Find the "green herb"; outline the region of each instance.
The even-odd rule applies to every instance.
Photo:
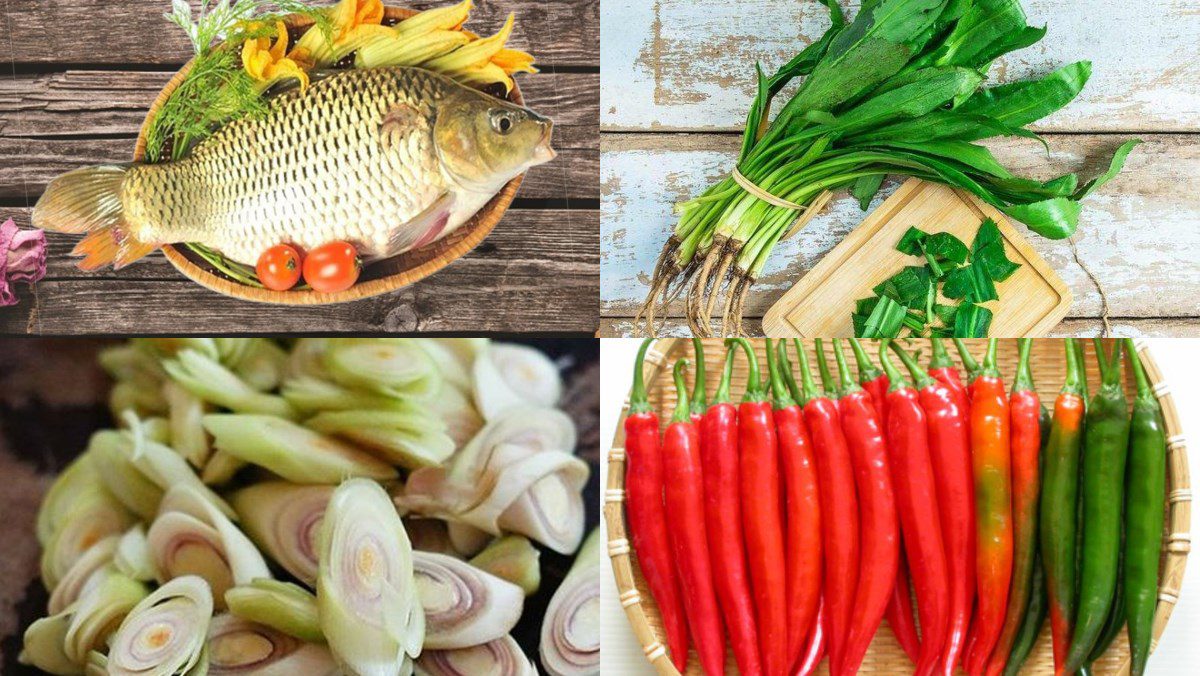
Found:
[[[861,332],[856,330],[856,336],[869,338],[892,337],[897,336],[907,316],[906,308],[889,297],[883,295],[875,305],[869,316],[863,318],[863,327]]]

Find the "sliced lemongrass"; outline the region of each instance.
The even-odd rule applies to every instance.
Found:
[[[236,586],[225,592],[224,597],[230,612],[240,617],[275,629],[286,634],[308,642],[324,642],[324,636],[321,631],[315,595],[307,590],[292,583],[260,578],[252,581],[248,584]]]
[[[202,419],[208,408],[205,401],[173,381],[168,380],[163,383],[163,394],[169,406],[170,440],[169,445],[179,453],[195,468],[204,468],[211,454],[211,448],[207,434],[202,426]]]
[[[341,672],[327,647],[316,643],[307,643],[267,626],[249,621],[230,614],[220,614],[212,619],[207,634],[208,676],[247,674],[258,676],[293,676],[300,673],[306,676],[335,676]]]
[[[86,453],[94,457],[93,466],[110,494],[143,520],[153,519],[165,490],[143,472],[141,467],[133,461],[133,442],[128,433],[115,430],[103,430],[92,434]]]
[[[527,596],[536,593],[540,585],[540,552],[526,536],[510,534],[494,540],[482,551],[469,561],[472,565],[491,574],[520,586]]]
[[[115,381],[133,381],[151,387],[167,376],[154,352],[131,342],[102,349],[97,356],[99,364]]]
[[[445,433],[454,441],[456,449],[462,448],[483,428],[485,421],[476,409],[472,399],[455,387],[444,387],[440,393],[423,404],[429,413],[442,421],[446,427]]]
[[[441,379],[433,361],[418,344],[406,339],[378,338],[374,339],[332,339],[322,361],[334,381],[346,386],[360,387],[387,395],[425,399],[440,391]]]
[[[70,613],[71,620],[64,638],[64,653],[74,664],[85,665],[91,651],[104,648],[107,640],[127,614],[149,594],[149,589],[141,582],[112,571],[107,571],[95,586],[83,595]]]
[[[567,414],[557,409],[521,406],[509,409],[486,424],[456,456],[450,467],[450,472],[455,481],[472,482],[489,466],[494,466],[493,455],[497,447],[505,444],[519,446],[533,452],[556,451],[573,452],[577,442],[575,424]]]
[[[159,387],[157,383],[149,388],[131,381],[118,381],[110,391],[108,401],[109,409],[114,418],[118,418],[127,411],[133,411],[140,416],[146,416],[165,413],[168,409],[167,404],[159,392]]]
[[[475,358],[487,348],[490,343],[490,339],[486,338],[434,338],[435,341],[443,345],[455,353],[460,361],[469,368],[473,365]]]
[[[80,555],[54,587],[49,599],[47,609],[50,614],[57,614],[65,610],[79,599],[87,589],[97,583],[113,559],[120,537],[116,535],[110,535],[95,543]]]
[[[406,532],[388,496],[378,484],[365,479],[351,479],[338,487],[331,498],[321,529],[317,597],[322,630],[336,659],[349,673],[364,674],[406,673],[411,670],[411,660],[420,654],[425,634],[425,618],[417,593],[413,570],[413,553]]]
[[[394,411],[347,410],[322,412],[305,422],[306,426],[316,431],[344,438],[368,450],[389,463],[411,469],[418,467],[439,465],[451,456],[456,448],[454,441],[445,432],[445,425],[435,417]]]
[[[287,401],[278,395],[265,394],[254,389],[214,359],[192,350],[181,350],[174,359],[163,361],[164,367],[172,379],[193,394],[207,402],[241,413],[269,415],[285,418],[296,418],[296,413]]]
[[[135,522],[134,516],[106,492],[92,491],[75,502],[45,546],[41,560],[41,576],[47,590],[53,591],[62,579],[89,549],[107,538],[120,535]]]
[[[570,571],[551,599],[542,627],[540,646],[540,653],[543,667],[553,676],[573,676],[600,673],[599,596],[600,592],[599,571],[600,560],[599,545],[599,532],[597,528],[589,536],[579,553]]]
[[[148,581],[158,578],[155,568],[144,526],[140,523],[129,529],[120,539],[113,557],[113,565],[121,573],[133,579],[141,581]]]
[[[254,338],[252,339],[240,339],[243,343],[236,361],[228,361],[233,372],[245,383],[254,389],[263,392],[275,390],[280,384],[289,355],[274,340],[267,338]]]
[[[208,625],[213,612],[213,598],[208,585],[200,577],[186,576],[171,580],[138,603],[122,622],[111,642],[107,666],[111,676],[136,676],[148,674],[184,674],[201,662],[205,646]]]
[[[88,655],[84,671],[85,676],[107,676],[108,672],[107,665],[108,660],[106,655],[98,651],[91,651]]]
[[[318,566],[317,548],[321,522],[334,486],[296,484],[280,481],[272,481],[252,485],[230,495],[230,501],[241,518],[241,523],[252,540],[277,563],[291,574],[311,587],[315,586]]]
[[[476,555],[484,549],[492,539],[492,534],[468,524],[457,522],[451,522],[447,524],[448,537],[456,553],[462,557],[468,557]]]
[[[39,508],[36,521],[36,532],[39,543],[44,547],[76,503],[94,491],[107,491],[93,465],[93,456],[85,452],[69,464],[65,470],[56,477]]]
[[[223,592],[236,585],[249,584],[253,579],[271,577],[265,561],[249,539],[226,517],[212,506],[193,487],[181,485],[173,488],[164,496],[159,515],[150,526],[147,537],[149,547],[160,582],[183,576],[194,575],[203,578],[211,589],[217,606],[224,608]]]
[[[462,353],[447,344],[436,339],[428,338],[413,339],[431,358],[441,374],[444,382],[463,391],[470,391],[472,378],[471,367],[474,359],[464,359]]]
[[[586,518],[582,494],[590,472],[585,462],[571,456],[571,461],[562,458],[564,463],[559,470],[540,479],[521,495],[498,517],[497,522],[501,529],[525,534],[561,553],[573,552],[581,541]]]
[[[215,358],[232,369],[236,370],[252,351],[257,342],[270,339],[256,338],[224,337],[213,337],[212,341],[216,351]]]
[[[173,357],[184,351],[193,351],[211,359],[217,360],[221,358],[221,351],[217,339],[206,337],[154,337],[150,338],[131,338],[131,344],[160,359]]]
[[[524,654],[516,640],[509,635],[485,644],[462,649],[450,650],[426,650],[415,663],[415,673],[419,676],[474,676],[480,674],[503,674],[507,676],[537,676],[537,671],[532,661]]]
[[[323,363],[323,357],[331,339],[327,338],[299,338],[293,345],[284,371],[285,379],[296,378],[304,376],[320,379],[328,379],[328,372]]]
[[[425,613],[425,649],[450,649],[471,647],[499,638],[509,633],[521,616],[524,598],[524,592],[515,585],[474,567],[459,559],[444,555],[417,551],[412,555],[419,597]]]
[[[352,410],[372,410],[417,411],[422,409],[414,403],[406,399],[344,386],[318,377],[302,375],[285,380],[281,389],[282,396],[297,409],[306,412]]]
[[[83,668],[67,657],[64,650],[66,633],[69,629],[71,617],[69,613],[62,613],[34,621],[26,630],[23,637],[23,646],[17,660],[22,664],[34,667],[48,673],[64,676],[68,676],[83,673]]]
[[[492,420],[508,409],[521,405],[551,407],[561,398],[563,386],[562,379],[557,366],[541,351],[527,346],[493,342],[474,362],[474,395],[477,408],[488,421]]]
[[[212,486],[220,486],[229,482],[235,474],[248,464],[243,460],[223,451],[218,450],[213,452],[201,473],[201,479],[204,484]]]
[[[140,418],[142,428],[141,432],[147,439],[163,445],[169,445],[171,438],[171,432],[169,423],[167,418],[162,416],[151,416]]]
[[[204,417],[205,429],[214,436],[216,448],[249,463],[263,467],[285,479],[298,483],[336,483],[347,477],[366,477],[381,480],[395,478],[398,474],[394,468],[353,446],[278,417],[240,414],[213,414]]]

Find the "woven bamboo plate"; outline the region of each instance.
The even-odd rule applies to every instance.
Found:
[[[167,259],[187,277],[209,289],[228,296],[256,302],[293,305],[320,305],[354,301],[393,291],[414,283],[440,270],[472,250],[491,233],[510,205],[523,179],[522,173],[512,180],[469,221],[441,239],[421,248],[366,265],[356,286],[338,293],[321,293],[309,290],[275,291],[248,286],[225,276],[185,247],[177,245],[163,245],[162,250]],[[142,161],[145,154],[148,128],[161,107],[181,83],[192,66],[190,61],[168,82],[151,107],[139,133],[134,154],[134,162]],[[395,22],[416,14],[415,10],[397,7],[385,7],[385,22]],[[291,16],[285,19],[290,28],[299,29],[311,26],[311,22],[303,17]],[[524,101],[516,84],[507,99],[522,106]]]
[[[621,602],[646,655],[661,675],[678,674],[666,652],[659,613],[648,591],[628,539],[624,508],[625,484],[624,420],[629,411],[626,399],[610,455],[604,509],[609,551]],[[1160,588],[1154,628],[1155,645],[1164,629],[1178,598],[1190,545],[1190,483],[1182,425],[1176,407],[1160,369],[1142,343],[1137,347],[1164,413],[1168,446],[1166,523],[1160,567]],[[670,367],[681,357],[693,358],[690,340],[661,339],[647,353],[644,375],[651,404],[662,421],[668,420],[676,402]],[[1039,339],[1033,343],[1032,368],[1037,391],[1044,402],[1052,403],[1063,383],[1065,364],[1061,339]],[[861,673],[888,674],[912,673],[912,665],[888,629],[880,627],[861,667]],[[1129,670],[1129,651],[1124,629],[1103,657],[1095,663],[1095,674],[1126,674]],[[1048,623],[1021,671],[1026,674],[1053,674],[1053,662]],[[1001,340],[998,362],[1007,384],[1011,384],[1017,361],[1016,340]],[[706,363],[710,374],[719,373],[724,349],[720,341],[705,341]],[[748,374],[744,358],[735,362],[732,387],[735,402],[739,400]],[[1086,346],[1088,380],[1092,393],[1099,385],[1099,374],[1091,343]],[[694,649],[688,663],[688,674],[700,674]],[[910,348],[924,348],[920,358],[927,361],[929,349],[926,341],[915,341]],[[727,673],[737,673],[731,651],[727,653]],[[764,341],[755,340],[760,361],[765,364]],[[970,341],[975,354],[982,355],[983,341]],[[715,391],[717,378],[709,378],[709,396]],[[1130,377],[1125,382],[1131,398],[1134,390]],[[811,342],[806,344],[811,359],[815,356]],[[827,673],[827,662],[822,662],[820,673]]]

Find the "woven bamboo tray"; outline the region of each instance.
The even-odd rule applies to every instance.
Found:
[[[245,285],[226,276],[185,247],[177,245],[163,245],[162,250],[167,259],[187,277],[209,289],[228,296],[256,302],[292,305],[320,305],[354,301],[393,291],[414,283],[438,271],[469,252],[491,233],[510,205],[523,179],[522,174],[513,179],[470,220],[443,238],[419,249],[371,263],[365,267],[357,284],[349,289],[338,293],[321,293],[309,290],[276,291]],[[191,67],[190,61],[167,84],[152,105],[140,130],[134,153],[134,162],[144,160],[149,127],[161,107],[182,82]],[[398,21],[416,14],[415,10],[397,7],[385,7],[385,21]],[[302,28],[312,25],[308,19],[293,15],[285,19],[290,28]],[[507,99],[522,106],[524,101],[516,84]]]
[[[627,534],[624,505],[625,484],[624,420],[629,411],[626,399],[610,454],[604,509],[610,557],[621,602],[646,655],[661,675],[678,674],[666,652],[659,613],[645,584]],[[1181,420],[1162,373],[1144,344],[1138,343],[1138,351],[1164,412],[1167,437],[1167,514],[1160,568],[1160,588],[1154,628],[1155,646],[1178,599],[1190,543],[1190,482]],[[693,358],[690,341],[682,339],[661,339],[649,349],[643,371],[650,401],[661,421],[669,420],[676,401],[670,367],[681,357]],[[1034,342],[1031,361],[1036,389],[1042,400],[1051,405],[1064,381],[1065,363],[1061,339],[1039,339]],[[861,667],[861,673],[888,674],[912,673],[912,665],[888,628],[880,627]],[[1129,670],[1129,649],[1124,629],[1103,657],[1094,664],[1096,674],[1126,674]],[[1053,674],[1053,662],[1048,622],[1021,672],[1027,674]],[[1011,385],[1017,361],[1016,340],[1001,340],[998,363],[1007,385]],[[707,373],[719,374],[724,350],[721,341],[705,341]],[[734,402],[739,400],[747,379],[746,360],[736,360],[732,386]],[[1092,393],[1099,387],[1099,372],[1090,340],[1086,345],[1088,382]],[[920,360],[928,361],[929,349],[927,341],[914,341],[908,348],[921,349]],[[688,663],[688,674],[701,674],[694,649]],[[726,673],[737,673],[732,653],[727,651]],[[968,341],[975,355],[982,356],[984,341]],[[755,340],[759,360],[765,366],[764,342]],[[717,377],[708,377],[709,396],[716,390]],[[875,341],[868,341],[873,360],[877,362]],[[811,359],[816,356],[811,341],[805,343]],[[1126,387],[1132,397],[1134,390],[1131,378],[1126,378]],[[826,660],[822,662],[819,673],[828,673]]]

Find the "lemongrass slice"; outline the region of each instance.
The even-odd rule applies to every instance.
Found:
[[[221,358],[221,351],[217,339],[206,337],[153,337],[149,338],[132,338],[130,342],[137,347],[160,359],[170,358],[186,350],[194,351],[210,359],[217,360]]]
[[[52,674],[67,676],[83,673],[83,668],[68,658],[64,650],[66,633],[70,625],[70,614],[63,613],[35,620],[26,630],[23,637],[23,646],[17,660],[22,664],[33,667]]]
[[[166,413],[168,409],[167,401],[161,396],[160,385],[157,381],[150,388],[131,381],[118,381],[109,392],[108,403],[109,409],[114,418],[119,418],[127,411],[132,411],[141,416],[146,416]]]
[[[536,481],[498,516],[496,521],[502,530],[522,533],[564,554],[573,552],[581,542],[586,515],[581,494],[590,473],[588,465],[572,455],[569,460],[564,458],[559,470]],[[567,454],[551,454],[562,456]]]
[[[269,339],[232,337],[213,337],[212,342],[217,354],[211,355],[222,363],[235,370],[239,368],[243,360],[254,350],[256,342]]]
[[[191,487],[208,502],[229,518],[236,518],[236,514],[224,500],[204,484],[184,459],[169,447],[149,439],[145,433],[144,427],[134,415],[128,413],[125,417],[130,429],[112,440],[130,467],[145,476],[161,489],[165,491],[175,486],[183,485]]]
[[[277,395],[265,394],[254,389],[214,359],[192,350],[182,350],[173,359],[164,361],[163,366],[173,380],[196,396],[208,402],[240,413],[269,415],[290,419],[296,417],[296,412],[286,400]]]
[[[476,357],[487,348],[490,343],[490,339],[486,338],[435,338],[433,340],[449,349],[455,353],[460,361],[469,367],[472,365]]]
[[[507,676],[537,676],[537,671],[532,661],[524,654],[519,645],[510,635],[485,644],[462,649],[450,650],[428,650],[423,653],[415,665],[415,673],[419,676],[475,676],[481,674],[503,674]]]
[[[444,431],[446,426],[434,417],[393,411],[347,410],[323,412],[306,421],[305,425],[311,429],[343,438],[371,451],[386,462],[410,469],[418,467],[439,465],[449,458],[456,448],[453,440]]]
[[[473,365],[475,403],[486,420],[491,420],[507,409],[521,405],[552,407],[561,397],[563,387],[561,375],[556,365],[540,350],[522,345],[493,343],[476,358]]]
[[[141,429],[141,433],[149,440],[159,444],[166,445],[170,445],[171,435],[170,425],[167,417],[157,416],[151,416],[140,418]]]
[[[230,612],[242,618],[270,627],[286,634],[308,642],[325,642],[320,628],[316,598],[310,591],[291,583],[259,578],[252,581],[247,585],[239,585],[225,592],[224,597]]]
[[[540,585],[540,552],[534,547],[529,539],[521,535],[509,534],[494,540],[482,551],[469,561],[472,565],[491,574],[520,586],[527,596],[536,593]]]
[[[311,587],[315,586],[318,566],[317,553],[318,537],[323,516],[333,491],[333,486],[291,484],[287,482],[273,481],[251,485],[232,494],[229,499],[241,518],[241,523],[252,540],[276,562],[292,575]]]
[[[212,619],[208,632],[207,648],[209,676],[248,674],[259,676],[336,676],[340,671],[328,648],[323,645],[304,642],[267,626],[249,621],[230,614],[220,614]]]
[[[428,412],[442,421],[446,427],[445,432],[454,442],[456,449],[464,447],[483,428],[485,421],[476,409],[472,399],[456,388],[444,387],[440,393],[425,403]]]
[[[50,614],[58,614],[79,599],[87,589],[96,584],[103,575],[106,567],[112,562],[120,537],[116,535],[110,535],[92,545],[75,561],[55,586],[49,598],[47,609]]]
[[[305,376],[325,380],[329,378],[328,373],[323,364],[323,356],[329,345],[330,338],[299,338],[293,345],[284,371],[285,379],[297,378]]]
[[[387,395],[425,399],[437,393],[441,386],[441,380],[434,363],[420,346],[410,340],[389,338],[361,339],[342,339],[331,339],[323,358],[323,363],[334,381],[346,386],[360,387]]]
[[[450,469],[453,479],[462,482],[473,482],[490,466],[494,467],[494,450],[504,444],[519,446],[531,452],[558,451],[573,452],[577,442],[577,436],[574,423],[568,415],[557,409],[531,407],[517,407],[509,410],[488,422],[455,457]]]
[[[153,352],[131,341],[127,343],[103,349],[98,353],[98,364],[116,381],[131,381],[153,389],[167,375]]]
[[[600,592],[599,571],[600,560],[599,545],[599,530],[595,529],[588,537],[568,574],[552,597],[542,626],[540,652],[543,669],[555,676],[581,676],[587,674],[599,674],[600,668],[599,596]]]
[[[142,524],[137,524],[126,532],[119,540],[113,558],[113,565],[121,573],[135,580],[146,581],[156,579],[157,575],[151,554],[145,528]]]
[[[457,522],[449,522],[447,526],[448,536],[455,551],[460,557],[471,557],[482,551],[492,539],[492,534],[468,524]]]
[[[91,491],[76,501],[46,545],[41,557],[41,576],[47,590],[53,591],[78,560],[93,546],[109,537],[120,535],[135,522],[134,516],[105,492]]]
[[[46,544],[77,502],[93,491],[106,491],[92,462],[93,458],[92,454],[84,453],[69,464],[65,470],[56,477],[39,508],[36,521],[36,532],[38,541],[42,546]]]
[[[211,454],[211,448],[207,434],[202,425],[202,419],[208,410],[205,401],[173,381],[164,381],[163,394],[169,406],[170,440],[169,445],[179,453],[195,468],[204,468]]]
[[[464,359],[461,352],[438,340],[429,338],[413,339],[430,357],[439,371],[444,382],[462,391],[470,391],[473,377],[471,370],[473,359]]]
[[[236,361],[226,360],[233,371],[242,381],[257,391],[266,392],[276,389],[281,382],[288,355],[274,340],[267,338],[254,338],[250,339],[235,339],[241,341]]]
[[[233,478],[235,474],[248,464],[243,460],[223,451],[217,450],[211,456],[201,472],[201,480],[205,485],[218,486],[228,483]]]
[[[413,553],[413,562],[419,596],[425,615],[425,630],[424,647],[431,649],[450,649],[470,647],[496,639],[508,634],[520,618],[523,609],[524,593],[519,587],[476,568],[465,562],[449,556],[418,551]]]
[[[107,640],[127,614],[150,593],[148,588],[140,582],[115,572],[108,571],[93,589],[88,590],[70,612],[71,620],[64,637],[63,651],[67,658],[77,665],[84,665],[91,651],[103,648]]]
[[[204,417],[204,426],[214,438],[218,449],[249,463],[261,466],[285,479],[298,483],[336,483],[347,477],[365,477],[381,480],[395,478],[398,474],[394,468],[353,446],[278,417],[238,414],[213,414]]]
[[[271,577],[265,561],[249,539],[226,517],[212,506],[192,486],[180,485],[173,488],[164,496],[159,515],[150,526],[147,538],[156,571],[160,582],[183,576],[194,575],[203,578],[211,589],[215,605],[224,608],[224,592],[232,586],[250,583],[253,579]]]
[[[91,651],[88,655],[84,672],[85,676],[107,676],[108,672],[107,667],[107,655],[96,651]]]
[[[108,491],[128,509],[144,520],[153,519],[164,491],[162,487],[145,474],[142,469],[133,459],[133,443],[127,432],[112,430],[103,430],[92,434],[86,453],[94,458],[93,466]]]
[[[377,483],[363,479],[351,479],[338,487],[331,498],[321,529],[317,599],[322,630],[335,657],[347,672],[364,675],[410,673],[412,659],[419,655],[425,634],[425,621],[414,579],[411,545],[400,519],[387,495]]]
[[[144,676],[148,674],[185,674],[200,662],[206,645],[206,634],[213,611],[213,598],[208,585],[200,577],[186,576],[169,581],[138,603],[122,622],[111,642],[107,666],[111,676]]]
[[[416,411],[420,410],[414,403],[403,398],[343,386],[325,379],[308,375],[300,375],[284,381],[280,394],[296,409],[308,413],[326,410],[330,411],[349,410],[379,410]]]

